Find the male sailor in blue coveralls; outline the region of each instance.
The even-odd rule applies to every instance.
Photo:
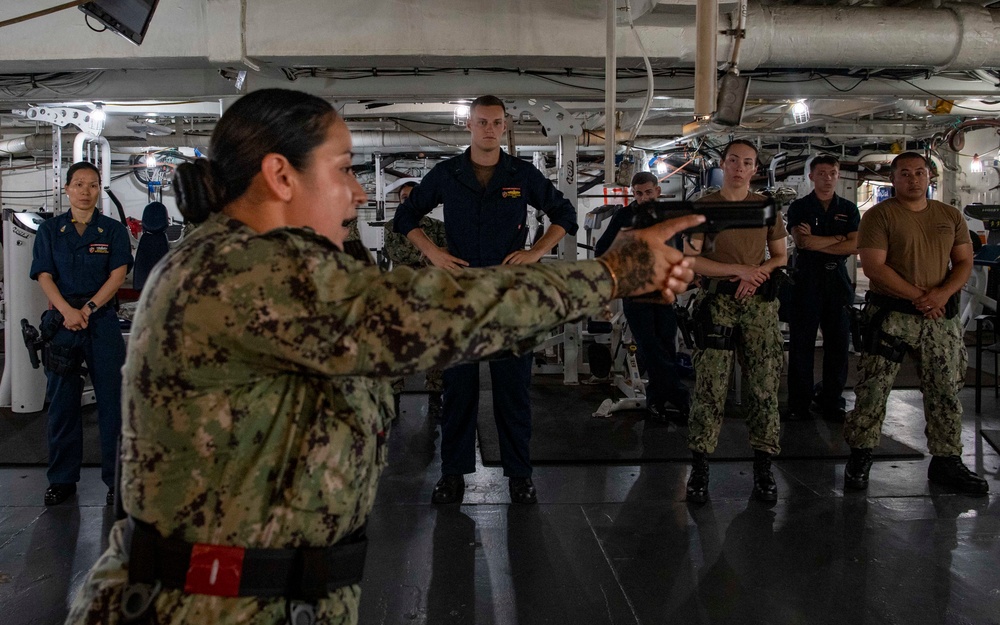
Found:
[[[789,398],[789,418],[807,418],[814,395],[814,351],[817,328],[822,328],[823,348],[822,387],[815,399],[825,419],[842,422],[845,414],[842,393],[847,377],[850,328],[848,307],[854,303],[854,288],[846,268],[846,261],[855,253],[860,217],[857,204],[834,194],[839,178],[839,161],[829,154],[814,157],[809,166],[809,177],[814,186],[814,191],[792,203],[788,211],[788,228],[796,244],[795,275],[789,318],[790,339],[788,380]]]
[[[101,194],[100,171],[90,163],[78,162],[67,171],[65,189],[71,209],[46,221],[40,226],[34,246],[30,277],[37,280],[53,308],[44,315],[59,315],[62,325],[47,347],[49,354],[46,365],[50,403],[48,412],[49,486],[44,495],[45,505],[57,505],[75,493],[80,476],[83,442],[81,400],[84,385],[79,366],[85,361],[94,389],[97,402],[102,464],[102,479],[108,487],[107,504],[113,504],[117,440],[121,427],[121,371],[125,358],[125,346],[116,312],[110,304],[133,264],[129,237],[125,226],[95,210]]]
[[[506,130],[504,102],[493,96],[481,96],[472,102],[467,127],[471,134],[471,145],[463,154],[436,165],[395,213],[396,231],[407,236],[434,266],[458,271],[463,267],[536,263],[565,236],[577,232],[576,209],[534,166],[500,150],[500,141]],[[528,355],[490,361],[494,410],[504,474],[509,477],[511,502],[529,504],[537,502],[529,454],[531,419],[529,392],[532,357]],[[443,373],[442,475],[433,492],[432,501],[439,504],[461,502],[465,486],[463,475],[475,471],[475,443],[479,398],[479,363],[469,363],[448,369]],[[437,246],[419,229],[418,220],[443,202],[447,250]],[[528,204],[544,212],[552,223],[531,249],[526,249]]]

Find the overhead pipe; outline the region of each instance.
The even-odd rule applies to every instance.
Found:
[[[51,133],[38,133],[0,141],[0,154],[17,156],[23,154],[28,154],[40,151],[46,151],[51,148],[52,140]]]
[[[606,0],[606,43],[605,66],[605,136],[611,138],[617,130],[616,117],[617,61],[616,30],[616,20],[617,0]],[[609,186],[615,183],[615,171],[614,160],[616,149],[615,143],[607,140],[604,145],[604,162],[605,166],[604,183]]]
[[[356,151],[408,148],[429,151],[433,150],[433,144],[437,143],[442,151],[459,149],[467,145],[468,134],[464,132],[440,131],[419,133],[403,131],[357,130],[351,132],[353,147]],[[144,139],[140,137],[107,137],[112,152],[120,154],[139,154],[154,150],[182,147],[198,147],[206,150],[207,137],[200,137],[171,135]],[[37,134],[0,141],[0,152],[14,156],[26,155],[36,151],[47,151],[51,149],[51,136],[44,134]],[[558,137],[546,136],[539,131],[515,132],[516,143],[519,151],[526,152],[535,150],[550,151],[555,149]],[[602,148],[606,142],[603,133],[585,130],[577,138],[577,148]],[[622,142],[628,140],[629,132],[617,131],[613,142]],[[677,134],[668,126],[661,134]],[[660,127],[650,127],[652,131]]]
[[[737,73],[739,70],[739,51],[742,40],[745,38],[746,28],[746,21],[748,9],[748,4],[747,0],[740,0],[738,7],[738,14],[735,18],[735,31],[733,35],[732,51],[728,69]]]
[[[972,99],[958,99],[952,100],[952,107],[948,113],[935,113],[928,109],[928,100],[907,100],[901,99],[894,102],[894,106],[899,110],[911,115],[923,118],[930,116],[941,117],[973,116],[980,115],[1000,114],[1000,103],[987,103]]]
[[[360,151],[388,148],[414,148],[427,149],[429,145],[438,144],[442,150],[455,150],[468,145],[468,134],[464,132],[441,131],[423,132],[406,132],[367,130],[351,131],[353,150]],[[555,146],[559,136],[545,136],[539,130],[531,132],[515,132],[515,141],[519,150],[525,151],[527,145]],[[584,130],[577,139],[577,147],[596,147],[605,145],[605,139],[602,134]],[[615,133],[615,141],[627,139],[628,133],[619,131]]]
[[[697,0],[696,9],[696,41],[694,103],[694,114],[697,119],[706,120],[715,112],[716,106],[718,26],[719,19],[718,0]]]
[[[741,46],[740,65],[743,70],[765,67],[802,68],[825,67],[845,68],[875,66],[884,68],[901,67],[924,67],[938,71],[951,70],[974,70],[1000,66],[1000,11],[964,3],[947,4],[940,8],[766,6],[755,3],[748,8],[747,37]]]

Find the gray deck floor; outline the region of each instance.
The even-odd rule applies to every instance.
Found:
[[[500,468],[480,468],[470,481],[463,506],[431,506],[429,496],[438,475],[437,435],[427,417],[423,395],[407,395],[391,441],[391,465],[383,479],[369,530],[371,541],[363,586],[362,623],[591,624],[665,623],[882,624],[1000,624],[1000,457],[979,434],[980,427],[1000,428],[1000,404],[987,390],[981,416],[973,413],[973,391],[965,388],[965,460],[991,483],[991,496],[982,499],[942,493],[925,481],[928,460],[876,462],[868,494],[842,492],[843,461],[776,461],[779,501],[771,508],[750,500],[750,462],[713,463],[710,502],[700,507],[683,502],[687,466],[681,462],[622,466],[538,467],[534,473],[540,502],[537,506],[510,506]],[[40,503],[46,484],[44,468],[0,468],[0,624],[43,625],[62,623],[68,602],[101,552],[111,521],[97,469],[86,469],[75,503],[47,509]],[[926,452],[919,391],[893,392],[885,432]]]

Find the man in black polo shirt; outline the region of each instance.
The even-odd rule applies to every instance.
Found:
[[[857,205],[834,192],[839,180],[839,162],[834,156],[822,155],[811,160],[808,175],[814,186],[814,191],[792,203],[788,211],[788,227],[796,245],[795,276],[789,321],[790,341],[788,384],[789,394],[789,418],[807,418],[814,393],[814,349],[817,329],[822,328],[824,353],[821,391],[815,399],[825,418],[842,422],[845,413],[842,393],[847,377],[849,338],[850,330],[848,308],[854,301],[854,288],[846,268],[846,260],[857,252],[856,243],[860,218]]]

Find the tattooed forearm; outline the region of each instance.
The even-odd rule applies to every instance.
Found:
[[[618,295],[624,296],[637,294],[651,290],[653,286],[655,261],[651,250],[645,241],[638,239],[630,239],[611,249],[602,257],[610,266],[618,279]]]

